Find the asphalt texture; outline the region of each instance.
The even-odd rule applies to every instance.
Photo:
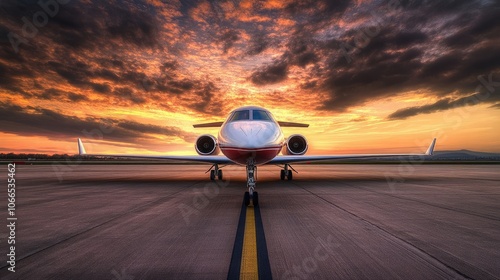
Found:
[[[500,165],[305,165],[293,166],[298,172],[292,181],[280,181],[278,166],[258,167],[259,211],[271,276],[275,279],[500,279]],[[10,245],[6,243],[10,233],[5,225],[0,227],[0,279],[227,279],[236,241],[245,185],[244,167],[224,166],[224,180],[211,182],[205,172],[210,167],[203,165],[62,165],[55,166],[16,165],[16,186],[15,273],[8,270],[7,256]],[[0,178],[5,185],[0,193],[4,222],[7,226],[7,167]]]

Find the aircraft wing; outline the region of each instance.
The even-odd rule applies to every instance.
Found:
[[[207,123],[199,124],[194,124],[193,127],[195,128],[199,128],[216,127],[221,127],[223,123],[222,121],[218,122]]]
[[[309,124],[299,123],[294,122],[278,121],[278,123],[280,126],[281,127],[309,127]]]
[[[101,154],[87,154],[84,146],[80,138],[78,138],[78,145],[79,155],[98,156],[112,157],[119,158],[139,159],[160,160],[172,160],[185,161],[202,162],[216,164],[235,164],[224,156],[173,156],[141,155],[137,155]]]
[[[300,162],[307,162],[328,160],[345,159],[356,159],[371,158],[392,157],[413,159],[418,158],[424,156],[432,156],[433,154],[436,141],[435,137],[425,153],[421,154],[415,153],[411,154],[352,154],[336,155],[332,155],[298,156],[278,156],[266,164],[286,164]]]

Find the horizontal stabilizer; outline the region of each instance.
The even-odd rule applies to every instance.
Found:
[[[223,123],[224,122],[214,122],[210,123],[196,124],[193,125],[194,128],[215,127],[221,127]]]
[[[278,124],[282,127],[309,127],[309,124],[299,123],[292,122],[278,121]]]

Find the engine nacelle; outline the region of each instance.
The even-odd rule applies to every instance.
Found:
[[[195,144],[195,148],[196,152],[200,155],[206,156],[211,155],[215,155],[219,154],[220,150],[218,145],[217,140],[214,136],[207,134],[206,135],[202,135],[198,137]]]
[[[298,134],[294,134],[287,138],[285,145],[282,150],[282,154],[285,155],[301,155],[305,154],[308,148],[307,139],[303,136]]]

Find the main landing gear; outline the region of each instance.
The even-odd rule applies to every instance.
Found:
[[[283,169],[281,170],[280,174],[280,178],[281,180],[285,180],[285,178],[289,180],[291,180],[293,179],[293,175],[292,171],[293,171],[297,172],[288,164],[285,164]]]
[[[250,205],[250,201],[251,203],[252,201],[254,206],[258,205],[258,192],[255,191],[256,182],[255,175],[257,169],[258,168],[254,165],[253,160],[249,160],[247,164],[246,170],[247,176],[247,182],[248,192],[245,192],[244,201],[246,206]]]
[[[216,178],[220,180],[224,179],[223,178],[223,174],[221,169],[219,169],[218,164],[215,164],[206,172],[210,171],[210,180],[215,180]]]

